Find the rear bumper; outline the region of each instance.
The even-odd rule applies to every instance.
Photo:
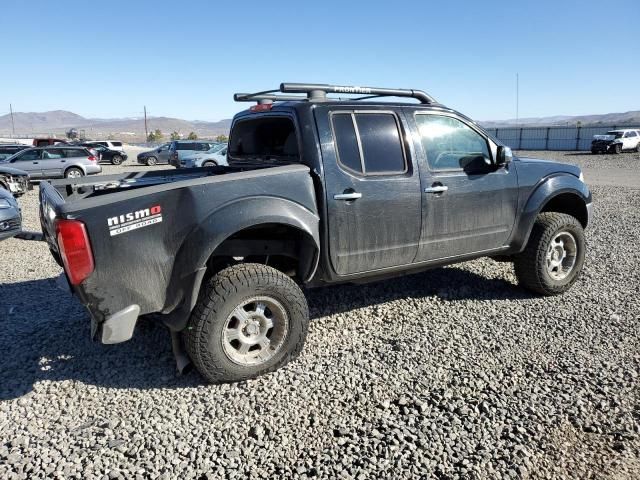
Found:
[[[87,175],[98,174],[102,172],[102,167],[99,165],[89,165],[85,167],[85,170]]]

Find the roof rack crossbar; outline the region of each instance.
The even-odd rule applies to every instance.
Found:
[[[414,98],[425,104],[437,103],[435,99],[423,91],[410,89],[397,89],[372,87],[344,86],[324,84],[288,83],[281,83],[280,90],[283,93],[306,93],[310,100],[319,100],[326,99],[327,93],[350,94],[356,94],[379,97],[389,96],[398,97],[407,97]]]
[[[268,104],[277,101],[316,101],[337,100],[348,100],[343,98],[327,97],[327,94],[337,94],[364,95],[356,98],[347,99],[353,101],[384,97],[408,97],[417,99],[423,104],[437,104],[436,100],[425,92],[420,90],[349,86],[342,86],[325,84],[281,83],[279,89],[269,90],[253,93],[234,93],[234,100],[240,102],[256,102],[260,104]],[[306,96],[284,95],[275,95],[275,93],[291,93],[306,94]]]
[[[256,102],[259,104],[271,103],[275,101],[298,101],[305,100],[306,102],[306,97],[289,95],[290,96],[282,95],[276,95],[258,92],[254,94],[248,93],[238,93],[234,94],[234,100],[240,102]],[[278,90],[274,90],[277,92]]]

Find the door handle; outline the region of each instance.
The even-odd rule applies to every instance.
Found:
[[[435,186],[425,188],[424,191],[426,193],[443,193],[447,191],[448,187],[444,185],[433,185]]]
[[[338,194],[334,194],[333,198],[335,199],[333,200],[354,200],[358,199],[362,197],[362,194],[358,192],[344,192],[346,193]]]

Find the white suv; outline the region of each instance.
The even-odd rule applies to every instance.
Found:
[[[111,150],[124,151],[123,144],[121,141],[112,141],[108,140],[110,141],[94,141],[86,142],[88,145],[89,143],[103,146],[106,148]]]
[[[640,130],[636,129],[622,129],[609,131],[604,135],[595,135],[591,145],[591,153],[606,153],[610,152],[615,153],[620,153],[625,150],[640,152]]]

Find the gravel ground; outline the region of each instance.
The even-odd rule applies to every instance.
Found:
[[[196,372],[176,377],[168,331],[150,321],[143,322],[132,341],[111,347],[89,342],[89,318],[77,301],[56,288],[55,279],[61,272],[42,243],[11,240],[0,243],[0,351],[4,353],[0,373],[0,478],[372,478],[638,478],[640,474],[640,284],[638,236],[640,229],[640,189],[594,185],[595,219],[588,231],[588,251],[584,274],[569,293],[555,298],[534,297],[516,286],[511,265],[486,259],[365,286],[341,286],[308,292],[312,318],[307,344],[300,359],[275,373],[241,384],[206,386]],[[596,156],[551,152],[525,152],[579,164],[588,171],[587,179],[602,180],[611,172],[633,166],[637,186],[639,155]],[[27,228],[37,229],[37,189],[21,199]]]

